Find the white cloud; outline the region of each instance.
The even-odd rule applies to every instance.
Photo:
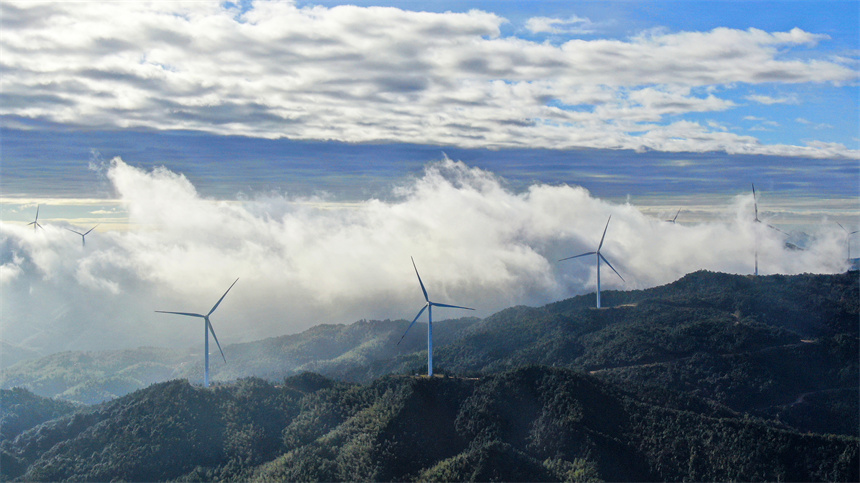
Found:
[[[714,86],[768,83],[844,82],[856,79],[858,73],[842,64],[819,60],[785,60],[784,51],[798,45],[811,46],[827,37],[795,29],[785,33],[719,28],[707,32],[653,33],[626,40],[570,40],[558,46],[499,35],[505,19],[487,12],[443,13],[414,12],[393,8],[344,6],[300,8],[288,1],[258,1],[244,14],[215,2],[125,2],[45,3],[5,1],[0,42],[4,74],[0,82],[0,114],[92,127],[183,129],[270,138],[329,139],[352,142],[389,141],[470,147],[639,148],[643,139],[639,134],[670,115],[731,109],[736,105],[711,93],[704,97],[692,93],[700,88],[712,93]],[[695,138],[684,140],[684,150],[708,151],[715,135],[732,150],[807,156],[817,154],[806,146],[757,146],[742,137],[733,139],[711,132],[700,145]],[[566,29],[587,26],[587,19],[533,19],[533,28]],[[552,99],[571,105],[582,103],[593,111],[575,113],[553,107]],[[672,150],[675,143],[649,144],[649,149]],[[767,96],[749,96],[757,102],[784,102]],[[841,156],[859,156],[855,151],[843,150]]]
[[[342,207],[274,196],[230,203],[202,199],[186,178],[163,168],[147,172],[115,159],[107,172],[136,229],[123,232],[98,232],[88,237],[86,249],[61,226],[49,224],[41,232],[0,221],[0,269],[3,340],[45,350],[98,349],[144,345],[194,345],[198,339],[198,324],[152,312],[156,310],[207,311],[237,276],[239,281],[212,318],[222,344],[290,333],[320,323],[347,323],[363,318],[411,318],[423,301],[409,258],[413,256],[433,300],[475,307],[480,317],[514,304],[542,304],[594,289],[596,274],[592,263],[578,260],[558,264],[555,260],[594,249],[609,215],[613,215],[603,251],[628,282],[604,273],[605,288],[631,289],[662,285],[698,268],[748,274],[752,269],[757,224],[752,223],[752,197],[743,195],[726,205],[722,221],[688,225],[672,225],[642,214],[634,205],[606,203],[577,186],[534,185],[522,193],[512,193],[491,173],[448,160],[429,165],[424,174],[392,192],[393,201],[368,200]],[[758,232],[762,273],[836,272],[844,269],[843,233],[834,225],[816,234],[807,251],[793,253],[784,249],[782,235],[767,228]],[[766,193],[759,201],[761,218],[768,220]],[[451,311],[439,314],[440,318],[464,315]]]
[[[535,17],[529,18],[526,22],[526,28],[533,33],[568,34],[586,34],[593,33],[596,27],[590,19],[580,17],[573,15],[566,19],[545,17]]]
[[[813,129],[818,130],[828,129],[832,129],[833,127],[832,125],[825,123],[814,123],[804,118],[797,118],[794,120],[798,123],[803,124],[809,126]]]
[[[790,96],[777,98],[769,96],[763,95],[749,95],[744,97],[747,99],[761,104],[769,105],[776,104],[796,104],[799,102],[795,96]]]

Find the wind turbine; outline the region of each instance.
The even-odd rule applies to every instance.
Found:
[[[754,200],[754,207],[755,211],[754,222],[756,223],[763,224],[772,229],[783,234],[783,235],[787,235],[785,232],[769,224],[763,222],[758,218],[757,199],[755,188],[753,183],[751,183],[753,196]],[[756,230],[755,235],[755,270],[754,274],[757,276],[759,275],[758,268],[758,233]]]
[[[845,240],[847,252],[847,259],[850,260],[851,258],[850,253],[851,255],[850,248],[850,239],[851,235],[853,235],[859,232],[860,232],[860,230],[857,230],[849,232],[845,227],[838,222],[836,222],[838,226],[840,226],[846,234]]]
[[[27,226],[32,225],[34,226],[34,233],[38,227],[39,228],[45,229],[38,223],[39,209],[39,205],[37,205],[37,209],[36,216],[34,222],[28,223]]]
[[[88,234],[98,226],[100,225],[98,224],[86,232],[85,233],[81,233],[75,230],[69,229],[71,228],[65,228],[68,230],[81,236],[82,236],[82,247],[85,247],[85,236]]]
[[[752,185],[752,189],[754,200],[754,205],[755,213],[754,222],[759,223],[763,223],[758,217],[757,202],[757,198],[755,189],[754,184],[750,184]],[[785,235],[787,235],[787,233],[777,228],[770,224],[764,223],[767,227],[772,229]]]
[[[407,333],[426,309],[428,313],[428,377],[433,377],[433,356],[432,333],[432,306],[471,310],[476,309],[465,307],[438,303],[430,301],[428,294],[425,288],[415,265],[414,258],[410,257],[424,295],[426,303],[418,313],[406,330],[397,344],[398,346]]]
[[[589,252],[559,260],[559,262],[562,261],[581,257],[591,255],[596,255],[597,261],[597,281],[596,304],[596,308],[601,308],[601,299],[600,294],[601,290],[600,279],[600,273],[601,259],[624,281],[623,277],[618,273],[606,258],[602,255],[600,251],[602,247],[608,226],[612,216],[610,215],[600,241],[597,251]]]
[[[676,220],[681,210],[680,207],[678,211],[676,214],[673,218],[674,219],[664,221],[669,222],[675,224],[676,222]]]
[[[209,317],[217,308],[222,301],[233,286],[238,281],[238,277],[224,294],[206,315],[194,313],[163,311],[155,311],[155,312],[181,315],[193,317],[203,318],[205,322],[204,327],[205,350],[204,381],[204,387],[209,387],[209,332],[211,332],[213,337],[215,340],[224,361],[226,364],[226,359],[211,324]]]

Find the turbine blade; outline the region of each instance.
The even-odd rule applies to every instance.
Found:
[[[231,285],[209,312],[207,315],[208,316],[212,314],[223,300],[227,294],[232,288],[238,280],[240,278],[237,278]]]
[[[860,230],[856,230],[851,232],[850,231],[849,235],[852,235],[857,233],[860,232]]]
[[[411,259],[417,276],[422,290],[425,298],[425,301],[429,303],[429,298],[428,294],[418,273],[417,268],[415,265],[414,258],[410,257]]]
[[[208,318],[207,316],[205,319],[207,326],[213,337],[218,347],[224,361],[226,364],[226,359],[220,345],[211,323]]]
[[[565,258],[558,260],[560,261],[558,262],[567,260],[594,254],[598,252],[589,252],[570,257]]]
[[[835,222],[840,228],[847,232],[849,231],[842,225],[838,222]]]
[[[787,233],[782,230],[779,229],[769,224],[765,225],[770,228],[783,234],[787,235]]]
[[[674,224],[676,220],[681,210],[682,209],[679,209],[673,219],[672,221]]]
[[[606,225],[599,245],[597,251],[597,253],[599,253],[604,241],[606,232],[608,228],[608,225],[611,219],[611,215],[610,215]]]
[[[461,306],[450,305],[446,304],[436,303],[430,302],[430,305],[440,307],[455,308],[460,309],[471,310],[475,310],[474,308],[470,308]]]
[[[195,317],[204,318],[207,317],[201,314],[181,312],[163,311],[162,311],[157,310],[154,312],[161,313],[174,314],[188,316]]]
[[[622,280],[626,282],[620,274],[610,263],[602,254],[597,254]]]
[[[70,229],[71,228],[66,228],[67,230],[82,236],[85,235],[77,231]]]
[[[418,319],[423,313],[430,305],[429,301],[418,313],[416,316],[407,328],[400,340],[399,340],[397,344],[398,346],[408,332]]]
[[[754,200],[755,217],[755,221],[759,221],[758,217],[757,204],[757,199],[754,184],[751,183]]]
[[[97,224],[85,233],[81,235],[84,235],[88,234],[96,228],[96,227],[100,225],[101,224]]]
[[[38,221],[38,220],[40,205],[37,205],[37,211],[36,216],[34,222],[34,223]]]

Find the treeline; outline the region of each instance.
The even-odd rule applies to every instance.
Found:
[[[530,366],[479,378],[387,376],[366,385],[338,382],[310,373],[292,377],[277,385],[260,379],[245,379],[206,390],[178,380],[164,383],[42,423],[0,443],[2,480],[55,481],[70,479],[92,481],[236,480],[337,481],[374,480],[479,480],[542,481],[633,480],[642,481],[719,480],[858,481],[858,438],[798,433],[699,398],[659,389],[628,390],[574,370]]]

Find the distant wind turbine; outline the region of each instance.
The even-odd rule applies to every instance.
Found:
[[[611,217],[610,215],[601,238],[597,251],[589,252],[574,256],[561,259],[559,262],[562,261],[581,257],[591,255],[596,255],[597,261],[597,281],[596,304],[596,308],[601,308],[601,296],[600,273],[601,259],[624,281],[623,277],[618,273],[606,258],[602,255],[600,251],[602,247]]]
[[[755,214],[754,221],[757,223],[763,223],[758,217],[757,202],[757,198],[755,188],[753,183],[752,185],[752,189],[754,200],[754,204]],[[764,223],[767,227],[772,229],[783,234],[787,234],[784,231],[777,228],[772,225]]]
[[[676,222],[676,220],[681,210],[680,207],[676,214],[673,218],[674,219],[664,221],[669,222],[675,224]]]
[[[845,241],[847,253],[847,259],[851,261],[850,240],[850,236],[860,232],[860,230],[857,230],[849,232],[844,226],[837,222],[836,223],[846,234]]]
[[[32,225],[34,226],[34,233],[38,227],[44,229],[38,222],[39,210],[40,206],[38,205],[37,204],[37,209],[36,216],[34,222],[28,223],[27,226]]]
[[[407,333],[426,309],[428,313],[428,377],[433,377],[433,356],[432,333],[432,306],[471,310],[476,309],[466,307],[437,303],[430,301],[428,294],[425,288],[415,265],[414,259],[411,257],[414,269],[419,281],[426,303],[418,313],[406,330],[398,343],[398,346]]]
[[[224,294],[206,315],[194,313],[163,311],[154,311],[160,313],[174,314],[194,317],[203,318],[205,323],[204,326],[205,352],[204,356],[205,360],[204,371],[204,387],[209,387],[209,332],[211,332],[213,337],[215,340],[224,361],[226,364],[226,359],[222,350],[210,321],[209,316],[214,312],[230,290],[238,280],[238,277]]]
[[[100,225],[98,224],[86,232],[85,233],[81,233],[75,230],[69,229],[71,228],[65,228],[68,230],[81,236],[82,236],[82,247],[85,247],[85,236],[95,229],[95,228]]]
[[[769,224],[764,223],[760,220],[758,216],[757,201],[757,197],[755,189],[754,184],[751,183],[753,196],[754,200],[754,222],[759,224],[763,224],[769,228],[774,230],[784,235],[788,235],[785,232]],[[759,275],[758,266],[758,232],[755,232],[755,269],[754,273],[757,277]]]

